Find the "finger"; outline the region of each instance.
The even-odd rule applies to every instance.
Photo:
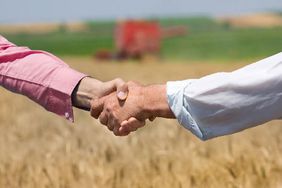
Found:
[[[137,129],[142,127],[145,126],[145,121],[140,121],[137,119],[133,117],[129,119],[128,124],[131,128],[131,130],[132,130],[136,131]]]
[[[126,136],[130,134],[130,131],[126,130],[122,131],[119,131],[121,137],[122,136]]]
[[[111,113],[109,116],[107,125],[109,130],[112,131],[114,130],[115,126],[119,126],[118,127],[120,126],[117,121],[114,117],[113,115],[112,117]]]
[[[91,111],[90,109],[91,116],[95,118],[95,119],[99,119],[98,118],[103,110],[104,104],[106,98],[104,97],[103,97],[99,99],[95,99],[90,102],[91,104]]]
[[[119,129],[120,134],[123,136],[125,136],[129,134],[130,132],[131,131],[127,128],[128,122],[128,120],[125,120],[121,123],[121,127]]]
[[[113,120],[110,118],[108,118],[107,126],[110,131],[113,131],[114,130],[114,126],[112,122]]]
[[[120,127],[119,130],[121,133],[132,132],[136,131],[137,129],[137,128],[132,126],[132,124],[131,126],[132,122],[127,121],[127,123]]]
[[[119,129],[120,125],[117,119],[111,114],[109,114],[108,119],[108,125],[107,123],[108,128],[111,128],[115,136],[120,136]]]
[[[108,116],[107,115],[104,111],[100,114],[99,119],[100,123],[104,125],[107,125],[108,123]]]
[[[143,127],[145,125],[145,121],[140,121],[137,119],[133,117],[132,117],[127,121],[125,121],[121,123],[121,127],[120,130],[121,132],[128,131],[132,132],[137,130],[139,128]]]
[[[107,126],[110,131],[113,131],[114,127],[113,125],[112,127],[112,125],[108,123]],[[109,120],[108,121],[109,123]]]
[[[114,135],[117,136],[121,136],[120,131],[119,130],[120,126],[115,126],[113,130]]]

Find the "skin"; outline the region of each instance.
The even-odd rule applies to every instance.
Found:
[[[91,107],[91,101],[100,99],[104,96],[111,94],[117,101],[122,101],[126,100],[128,92],[128,87],[127,85],[122,79],[118,78],[111,81],[105,82],[100,81],[96,79],[89,77],[84,77],[80,82],[75,89],[72,94],[72,100],[73,106],[81,109],[89,111]],[[136,126],[143,126],[144,122],[139,121],[135,119],[134,124]],[[93,108],[92,106],[93,111],[97,111],[94,106]]]
[[[125,100],[127,96],[128,88],[124,81],[122,79],[118,78],[115,79],[111,81],[105,82],[89,77],[84,77],[78,84],[73,92],[72,97],[73,106],[83,109],[88,110],[90,110],[91,106],[91,100],[94,100],[110,94],[111,93],[116,92],[119,99],[120,100]]]
[[[166,94],[166,85],[155,85],[143,86],[134,82],[127,82],[128,91],[127,100],[119,100],[114,93],[108,95],[100,98],[97,98],[91,101],[91,116],[99,120],[102,124],[107,126],[109,130],[113,131],[116,136],[124,136],[144,126],[147,119],[152,120],[157,117],[170,118],[175,118],[175,117],[168,105]]]

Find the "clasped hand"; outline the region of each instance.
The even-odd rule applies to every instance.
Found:
[[[144,103],[145,103],[144,99],[145,89],[143,86],[134,82],[129,82],[121,85],[117,88],[117,92],[113,92],[108,95],[104,96],[100,98],[93,99],[91,102],[91,116],[99,120],[101,124],[106,125],[109,130],[113,132],[116,136],[125,136],[138,129],[144,126],[146,119],[154,120],[154,118],[146,111]]]

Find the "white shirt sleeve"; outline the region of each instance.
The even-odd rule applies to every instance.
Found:
[[[232,72],[224,73],[217,73],[198,79],[170,82],[167,83],[167,91],[168,101],[171,109],[174,113],[180,124],[189,130],[201,139],[206,140],[215,137],[234,133],[252,127],[259,125],[272,120],[282,118],[282,53],[280,53]]]

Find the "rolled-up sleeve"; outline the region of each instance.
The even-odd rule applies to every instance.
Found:
[[[280,53],[232,72],[225,72],[213,74],[199,79],[171,82],[167,82],[167,92],[168,102],[172,111],[173,111],[179,122],[182,125],[202,140],[205,140],[224,135],[235,133],[248,128],[256,126],[275,119],[280,119],[282,116],[282,53]]]
[[[61,60],[53,55],[43,51],[31,50],[26,47],[19,47],[11,43],[4,38],[0,36],[0,85],[9,90],[26,96],[42,106],[47,110],[56,114],[62,116],[71,121],[73,121],[73,114],[71,96],[74,89],[81,79],[85,77],[86,75],[72,69]]]

